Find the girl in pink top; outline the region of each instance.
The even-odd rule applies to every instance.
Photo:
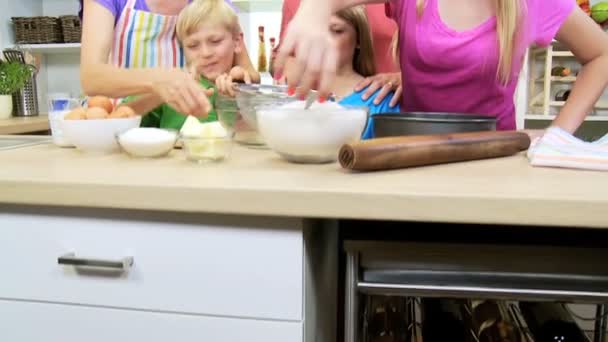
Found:
[[[504,130],[515,129],[514,92],[526,49],[532,45],[546,46],[555,38],[571,50],[583,66],[567,102],[553,124],[571,133],[580,126],[608,83],[608,36],[577,6],[575,0],[391,0],[387,6],[389,14],[398,22],[400,39],[400,63],[403,81],[402,111],[444,111],[487,115],[498,118],[498,128]],[[336,53],[322,28],[326,26],[331,14],[342,8],[364,3],[389,1],[375,0],[308,0],[303,3],[288,29],[276,62],[278,68],[282,67],[285,56],[297,51],[298,75],[290,75],[290,87],[300,86],[299,92],[306,93],[312,84],[319,82],[321,94],[326,94],[335,69]]]

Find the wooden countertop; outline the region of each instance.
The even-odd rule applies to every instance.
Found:
[[[49,130],[49,121],[48,116],[44,115],[32,117],[13,117],[9,119],[0,120],[0,134],[17,134],[30,133]]]
[[[468,223],[594,227],[608,228],[608,173],[530,167],[524,155],[498,159],[374,173],[351,173],[341,169],[338,164],[316,165],[297,165],[284,162],[272,152],[235,147],[232,158],[220,164],[198,165],[185,160],[183,152],[176,150],[164,159],[133,159],[124,154],[97,156],[84,154],[74,149],[67,149],[45,144],[0,152],[0,203],[139,209],[184,212],[204,212],[323,218],[338,218],[430,221]]]

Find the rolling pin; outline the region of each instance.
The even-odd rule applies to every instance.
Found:
[[[386,170],[465,161],[503,157],[512,155],[525,150],[530,146],[530,139],[527,134],[514,131],[480,132],[409,136],[380,138],[343,145],[339,152],[339,161],[343,168],[358,171],[371,171]]]

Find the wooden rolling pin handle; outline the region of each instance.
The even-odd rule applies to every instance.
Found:
[[[345,168],[362,171],[384,170],[447,163],[501,157],[508,156],[527,149],[531,143],[528,134],[517,132],[476,132],[441,135],[409,136],[376,139],[343,146],[339,155],[341,165]]]

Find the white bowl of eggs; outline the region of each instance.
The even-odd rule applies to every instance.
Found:
[[[125,105],[114,107],[110,99],[102,96],[96,96],[89,98],[87,108],[79,107],[74,109],[65,115],[64,119],[60,121],[61,129],[64,137],[79,150],[86,152],[99,153],[104,154],[116,152],[120,150],[116,137],[119,134],[132,128],[139,127],[141,120],[141,116],[137,115],[131,108]]]

